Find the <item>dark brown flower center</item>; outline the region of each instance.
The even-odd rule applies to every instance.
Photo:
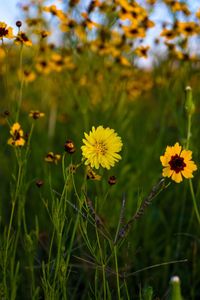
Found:
[[[0,27],[0,38],[1,38],[7,35],[8,34],[8,30],[5,28],[4,27]]]
[[[16,141],[20,139],[21,138],[20,134],[18,130],[15,130],[15,131],[13,135],[13,140]]]
[[[181,171],[183,171],[186,166],[185,161],[184,163],[184,158],[180,157],[177,153],[176,155],[172,156],[170,161],[169,164],[171,168],[171,170],[176,171],[174,172],[179,173]]]

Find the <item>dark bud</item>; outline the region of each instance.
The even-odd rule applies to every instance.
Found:
[[[111,186],[116,184],[117,179],[116,178],[115,176],[110,176],[108,180],[109,185],[111,185]]]
[[[40,179],[39,179],[37,180],[36,181],[36,185],[39,189],[42,185],[43,187],[44,181]]]
[[[22,22],[21,21],[17,21],[16,24],[16,25],[19,29],[22,25]]]
[[[72,140],[67,140],[65,144],[64,145],[65,151],[71,154],[72,154],[76,151],[75,146]]]

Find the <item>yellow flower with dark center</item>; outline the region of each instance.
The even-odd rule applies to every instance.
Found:
[[[23,32],[19,32],[17,36],[16,37],[15,42],[18,46],[19,44],[23,45],[23,44],[27,46],[32,46],[32,41],[30,40],[29,39],[25,33]]]
[[[45,161],[49,163],[53,163],[57,164],[60,159],[61,159],[61,155],[57,154],[55,154],[52,152],[48,152],[48,153],[45,158]]]
[[[134,52],[136,52],[134,53],[140,57],[142,57],[147,58],[148,56],[148,50],[151,48],[148,46],[140,46],[136,48]]]
[[[31,110],[29,114],[29,117],[33,118],[35,120],[45,116],[45,114],[37,110],[33,111],[35,110]]]
[[[0,39],[6,38],[11,39],[13,38],[13,29],[11,27],[7,27],[7,24],[3,22],[0,22]]]
[[[28,83],[29,82],[31,82],[35,80],[36,79],[36,75],[35,72],[27,69],[23,69],[25,70],[20,70],[18,71],[18,75],[20,80],[23,80]]]
[[[191,36],[199,33],[200,29],[200,27],[194,22],[179,22],[177,23],[178,27],[178,32],[179,30],[180,34],[182,34],[186,36]]]
[[[192,158],[192,151],[188,150],[182,150],[182,147],[178,144],[180,143],[177,143],[173,146],[167,146],[166,150],[164,155],[160,157],[161,162],[163,167],[164,167],[162,174],[165,177],[171,177],[174,181],[178,183],[182,181],[183,180],[182,176],[186,178],[192,178],[193,176],[193,172],[198,169],[197,168],[196,164],[191,160]]]
[[[102,127],[104,126],[99,126],[96,128],[93,126],[89,134],[84,133],[85,137],[83,140],[84,145],[81,147],[82,151],[83,158],[85,159],[85,164],[97,169],[101,166],[104,168],[109,169],[117,163],[122,157],[117,153],[121,151],[123,145],[121,139],[113,129],[107,128]]]
[[[9,138],[7,143],[10,145],[15,146],[15,147],[24,146],[25,143],[25,139],[23,138],[24,134],[20,124],[16,122],[16,123],[13,124],[10,130],[11,138]]]

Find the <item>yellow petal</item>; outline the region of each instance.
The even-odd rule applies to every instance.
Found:
[[[178,183],[180,183],[182,180],[182,176],[180,171],[179,173],[173,172],[172,176],[172,180],[173,180]]]

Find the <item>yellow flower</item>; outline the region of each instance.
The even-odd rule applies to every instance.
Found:
[[[0,22],[0,39],[6,38],[11,39],[14,37],[13,34],[13,29],[11,27],[7,27],[7,24],[3,22]]]
[[[193,176],[193,171],[197,170],[197,167],[195,163],[191,160],[192,158],[192,151],[188,150],[182,150],[182,147],[178,144],[180,143],[177,143],[173,146],[167,146],[166,150],[164,155],[160,157],[161,162],[163,167],[164,167],[162,174],[165,177],[171,177],[174,181],[178,183],[182,181],[182,175],[186,178],[192,178]]]
[[[60,159],[61,159],[61,155],[57,154],[55,154],[52,152],[47,152],[49,153],[45,156],[44,160],[49,163],[53,163],[57,164]]]
[[[83,140],[84,145],[81,147],[82,151],[83,158],[85,159],[85,164],[97,169],[101,166],[106,169],[110,169],[110,167],[114,166],[115,162],[119,161],[122,157],[117,153],[121,151],[123,145],[121,139],[113,129],[107,128],[102,127],[104,126],[99,126],[95,129],[94,125],[89,134],[84,133],[85,137]]]
[[[29,117],[33,118],[35,120],[45,116],[45,114],[37,110],[33,111],[35,110],[31,110],[29,114]]]
[[[23,44],[29,47],[30,46],[32,46],[32,41],[30,40],[29,39],[25,33],[23,32],[19,32],[17,36],[16,35],[15,44],[18,45]]]
[[[10,145],[17,147],[20,146],[24,146],[25,142],[25,139],[23,138],[24,134],[19,123],[14,123],[10,130],[11,138],[9,138],[7,143]]]

